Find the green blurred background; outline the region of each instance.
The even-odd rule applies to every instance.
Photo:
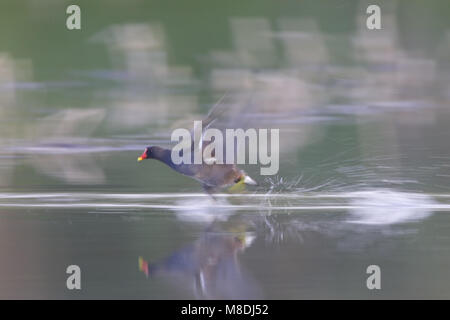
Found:
[[[449,197],[450,8],[447,1],[256,0],[240,1],[102,1],[1,1],[0,6],[0,298],[292,298],[449,298]],[[268,197],[244,196],[221,200],[219,210],[202,193],[197,182],[172,172],[161,163],[149,162],[137,165],[136,158],[148,144],[166,145],[173,129],[201,118],[225,92],[243,105],[236,117],[251,117],[262,126],[280,128],[280,173],[273,177],[259,176],[256,165],[245,168],[261,185],[254,192]],[[151,262],[158,262],[175,252],[175,257],[157,267],[169,275],[147,279],[137,268],[137,257],[142,255]],[[381,291],[367,291],[365,268],[371,264],[381,265],[384,280]],[[70,264],[79,264],[83,272],[82,291],[67,291],[65,268]],[[66,30],[66,7],[72,3],[81,7],[81,30]],[[380,5],[382,30],[366,29],[367,5]],[[199,277],[207,277],[206,285],[199,284]],[[213,259],[215,268],[205,266]]]

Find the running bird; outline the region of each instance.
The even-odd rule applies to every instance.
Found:
[[[171,150],[156,146],[148,146],[138,159],[139,162],[145,159],[155,159],[164,163],[174,170],[182,174],[193,178],[200,182],[203,188],[208,194],[212,194],[225,187],[229,187],[229,192],[238,192],[244,190],[246,185],[256,185],[258,184],[242,170],[238,168],[235,164],[221,164],[217,163],[215,158],[204,159],[201,164],[194,164],[192,160],[190,164],[176,164],[172,161],[171,154]],[[224,112],[223,108],[219,108],[221,100],[225,97],[222,97],[211,110],[207,116],[202,122],[202,129],[203,127],[202,137],[205,130],[209,128],[212,123],[215,122],[218,116]],[[197,147],[192,139],[191,142],[191,155],[193,158],[194,148],[200,148],[202,154],[205,147],[212,142],[201,139]],[[182,157],[182,150],[180,155]],[[191,137],[195,135],[191,134]],[[211,155],[214,157],[214,153]]]

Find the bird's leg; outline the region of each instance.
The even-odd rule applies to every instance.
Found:
[[[211,186],[204,184],[202,186],[205,192],[215,201],[217,201],[216,197],[214,197],[215,188]]]

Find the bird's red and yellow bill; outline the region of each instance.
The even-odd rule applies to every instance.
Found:
[[[137,158],[138,163],[139,162],[147,158],[146,152],[145,151],[142,155]]]
[[[147,279],[149,275],[148,265],[148,262],[146,261],[141,257],[138,258],[138,263],[139,271],[141,271],[146,275]]]

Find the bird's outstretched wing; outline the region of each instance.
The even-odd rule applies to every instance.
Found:
[[[226,92],[214,105],[210,110],[205,118],[201,121],[202,127],[201,137],[200,138],[199,143],[196,147],[203,151],[203,150],[210,142],[211,141],[204,142],[204,136],[207,129],[211,127],[219,118],[220,116],[224,114],[226,110],[226,105],[222,103],[227,96]],[[191,136],[194,137],[193,133],[198,129],[195,125],[194,127],[194,132],[191,132]]]
[[[235,96],[232,95],[227,92],[215,103],[201,123],[202,125],[202,130],[201,137],[197,145],[195,145],[193,140],[193,148],[197,148],[203,152],[205,147],[213,141],[204,141],[205,134],[207,129],[212,128],[220,130],[225,138],[225,129],[235,129],[240,128],[246,130],[247,128],[255,126],[255,123],[251,124],[251,117],[246,112],[252,104],[251,95],[243,97]],[[215,163],[214,150],[211,159],[211,164]],[[226,157],[225,142],[224,144],[223,156]],[[190,136],[194,137],[195,127]],[[235,149],[234,154],[238,151]]]
[[[228,93],[225,93],[214,105],[210,110],[205,118],[202,122],[203,130],[205,130],[210,127],[210,125],[216,121],[221,115],[223,115],[226,110],[226,105],[224,104],[223,103],[225,99],[228,95]]]

